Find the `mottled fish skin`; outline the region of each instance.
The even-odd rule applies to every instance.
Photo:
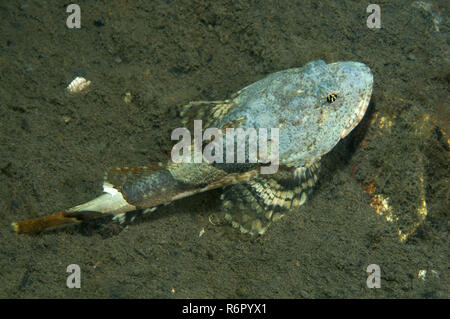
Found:
[[[227,127],[254,128],[279,128],[279,153],[280,169],[275,175],[257,175],[249,181],[224,187],[222,201],[221,213],[227,221],[244,233],[255,234],[264,234],[272,222],[278,220],[288,211],[303,204],[311,193],[317,178],[320,158],[327,153],[359,123],[365,113],[371,97],[374,76],[366,65],[356,62],[339,62],[328,64],[321,60],[308,63],[304,67],[290,69],[274,73],[261,80],[246,87],[235,94],[232,99],[210,105],[206,103],[189,105],[184,113],[186,125],[195,118],[207,120],[207,126],[223,128]],[[236,171],[236,165],[222,164],[217,166],[226,171]],[[188,116],[196,105],[200,109]]]
[[[235,104],[225,115],[212,123],[212,127],[221,127],[238,118],[244,118],[237,127],[246,128],[280,128],[279,147],[280,164],[290,166],[308,166],[320,159],[322,155],[328,152],[357,125],[364,115],[371,96],[373,79],[372,73],[366,65],[356,62],[340,62],[328,64],[320,60],[309,63],[303,67],[290,69],[274,73],[261,80],[246,87],[238,92],[236,97],[229,103]],[[336,96],[333,102],[329,101],[330,96]]]
[[[144,213],[152,211],[159,205],[211,189],[223,187],[222,202],[220,212],[224,219],[245,234],[264,234],[272,222],[278,220],[288,211],[303,204],[309,196],[316,181],[320,158],[328,152],[360,122],[368,106],[372,91],[373,77],[369,68],[361,62],[339,62],[328,64],[320,60],[309,63],[303,67],[276,72],[242,89],[225,101],[200,101],[188,103],[181,113],[184,126],[191,126],[194,120],[203,120],[203,128],[214,127],[221,129],[230,128],[279,129],[279,168],[276,174],[262,175],[259,171],[260,164],[246,164],[169,163],[159,167],[115,168],[109,172],[104,185],[105,194],[92,201],[53,215],[36,219],[12,223],[17,232],[30,232],[47,228],[51,226],[81,221],[99,213],[110,215],[120,222],[126,221],[128,216],[137,216],[127,212],[142,208]]]

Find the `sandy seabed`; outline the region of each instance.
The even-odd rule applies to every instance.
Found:
[[[82,11],[81,29],[68,29],[65,24],[68,14],[60,1],[32,2],[3,1],[0,7],[0,219],[0,297],[7,298],[415,298],[448,298],[449,103],[448,8],[446,1],[421,2],[401,1],[381,3],[381,29],[368,29],[365,4],[352,1],[320,1],[320,5],[303,1],[78,1]],[[319,59],[329,62],[349,60],[365,62],[373,71],[375,82],[370,108],[356,130],[323,159],[321,175],[312,199],[272,226],[264,237],[249,238],[226,226],[213,226],[208,218],[218,210],[220,190],[178,201],[122,229],[79,226],[32,236],[16,235],[9,223],[68,208],[100,195],[104,171],[113,166],[137,166],[167,159],[171,149],[170,132],[180,125],[180,109],[191,100],[223,100],[241,88],[273,72]],[[67,265],[78,264],[82,272],[82,289],[67,289]],[[381,270],[381,289],[367,289],[367,265],[378,264]],[[68,94],[65,88],[78,75],[92,81],[88,89],[78,95]]]

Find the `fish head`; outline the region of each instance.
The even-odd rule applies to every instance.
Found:
[[[326,109],[331,109],[330,112],[335,118],[342,119],[336,123],[337,127],[340,131],[339,138],[341,139],[347,136],[358,124],[362,119],[368,107],[372,92],[373,84],[373,76],[369,67],[362,63],[358,62],[338,62],[327,65],[327,70],[335,83],[336,89],[331,89],[325,95],[327,96],[323,100],[322,107]]]
[[[284,135],[288,138],[284,145],[288,145],[284,154],[289,156],[281,156],[281,162],[288,165],[307,166],[318,160],[332,149],[339,141],[345,137],[356,127],[363,117],[367,109],[371,97],[373,84],[373,76],[369,67],[362,63],[349,61],[326,64],[324,61],[320,60],[309,63],[297,71],[297,75],[290,84],[292,88],[290,96],[291,116],[284,116],[290,119],[290,124]]]

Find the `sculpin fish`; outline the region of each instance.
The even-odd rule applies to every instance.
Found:
[[[373,75],[365,64],[357,62],[337,62],[328,64],[319,59],[301,67],[276,72],[240,90],[224,101],[204,101],[192,102],[185,106],[181,113],[183,125],[190,125],[196,120],[203,120],[203,127],[247,129],[279,128],[278,151],[279,167],[275,174],[262,174],[260,168],[267,164],[249,162],[247,157],[244,163],[215,163],[201,162],[177,163],[171,160],[165,165],[113,168],[107,173],[103,187],[104,194],[91,201],[51,215],[12,223],[13,228],[19,233],[37,232],[57,226],[87,221],[107,216],[121,223],[127,222],[136,211],[142,214],[154,211],[158,206],[211,189],[222,188],[220,213],[224,219],[243,233],[263,235],[274,220],[278,220],[288,211],[305,203],[317,179],[320,158],[327,153],[359,123],[364,115],[372,95]]]

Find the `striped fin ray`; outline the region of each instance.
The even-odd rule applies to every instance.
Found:
[[[257,234],[261,235],[266,232],[271,223],[281,219],[288,210],[303,205],[312,192],[312,190],[317,180],[317,175],[319,167],[318,163],[314,163],[308,168],[303,167],[297,168],[281,168],[277,174],[273,175],[260,175],[253,179],[245,183],[232,185],[225,187],[221,197],[222,201],[222,212],[226,221],[230,222],[233,227],[239,229],[242,233]]]
[[[234,107],[236,103],[231,99],[220,101],[194,101],[184,106],[179,115],[182,117],[182,123],[188,127],[194,123],[194,120],[204,120],[203,127],[206,128],[211,127],[215,123],[216,123],[221,119]]]

